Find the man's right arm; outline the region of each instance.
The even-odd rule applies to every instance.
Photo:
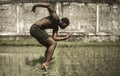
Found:
[[[37,7],[41,7],[48,8],[50,4],[48,3],[41,3],[33,5],[31,12],[35,12],[36,8]]]
[[[35,12],[36,7],[42,7],[47,8],[50,14],[54,19],[59,20],[59,16],[57,15],[55,10],[53,6],[49,3],[38,3],[40,4],[35,4],[32,9],[32,10],[30,11]]]

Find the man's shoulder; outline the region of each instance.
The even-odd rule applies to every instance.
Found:
[[[50,19],[50,16],[46,16],[48,17],[43,17],[46,19]]]
[[[53,30],[54,30],[58,31],[59,29],[59,27],[58,26],[54,26]]]
[[[59,21],[59,17],[58,19],[54,18],[51,14],[50,16],[47,16],[46,18],[52,21]]]
[[[53,17],[49,16],[48,16],[44,18],[50,20],[48,21],[53,21],[55,19]]]

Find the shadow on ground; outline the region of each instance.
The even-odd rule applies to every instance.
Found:
[[[42,56],[37,59],[30,60],[27,58],[29,57],[25,58],[25,64],[27,65],[34,66],[38,63],[41,63],[42,64],[44,57]]]
[[[28,65],[33,66],[37,66],[35,65],[39,63],[42,64],[43,62],[44,57],[42,56],[37,59],[33,59],[31,60],[30,61],[28,57],[25,58],[25,64]],[[54,57],[51,59],[51,63],[49,64],[53,64],[53,62],[52,62],[55,58]]]

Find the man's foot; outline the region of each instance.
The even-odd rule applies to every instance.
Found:
[[[46,72],[48,72],[49,66],[44,63],[42,65],[42,69],[45,69]]]

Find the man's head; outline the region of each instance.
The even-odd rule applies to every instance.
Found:
[[[60,27],[61,29],[65,29],[70,23],[68,18],[62,18],[61,21]]]

